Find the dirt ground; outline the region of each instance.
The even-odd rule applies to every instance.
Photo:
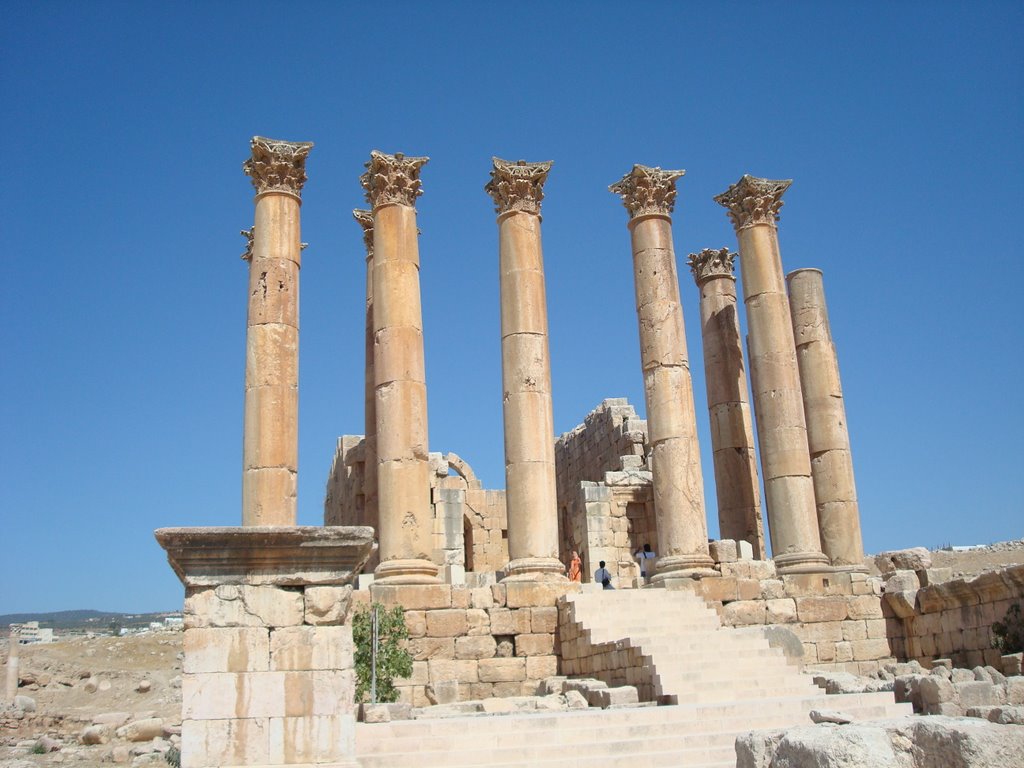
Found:
[[[1024,564],[1024,539],[1018,539],[969,550],[955,551],[941,549],[931,551],[933,568],[952,568],[953,578],[970,578],[983,572],[1014,565]],[[869,555],[864,559],[872,575],[878,575],[879,571],[874,563],[874,555]]]

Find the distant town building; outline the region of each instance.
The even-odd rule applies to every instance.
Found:
[[[11,630],[15,631],[18,635],[20,644],[24,645],[46,643],[53,643],[54,639],[53,628],[41,628],[38,621],[33,621],[20,624],[11,624]]]

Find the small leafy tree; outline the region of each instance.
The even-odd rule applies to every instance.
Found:
[[[394,685],[394,679],[412,676],[412,657],[401,642],[408,638],[403,609],[400,605],[389,610],[379,603],[374,603],[370,606],[360,608],[353,615],[352,626],[355,649],[356,688],[355,697],[357,702],[369,701],[371,697],[371,685],[373,660],[372,637],[372,612],[377,611],[378,623],[378,638],[376,680],[376,698],[378,702],[395,702],[398,698],[398,691]]]
[[[993,623],[991,629],[994,636],[993,645],[1004,654],[1010,654],[1024,651],[1024,617],[1022,613],[1020,603],[1014,603],[1008,609],[1003,621]]]

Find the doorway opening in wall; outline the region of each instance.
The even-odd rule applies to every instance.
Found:
[[[466,572],[475,572],[474,561],[473,525],[468,517],[464,515],[463,520],[464,544],[464,566]]]

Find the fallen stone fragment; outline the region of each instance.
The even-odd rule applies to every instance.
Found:
[[[107,743],[110,739],[110,727],[103,724],[89,725],[80,733],[79,738],[80,743],[86,745],[95,745]]]
[[[36,700],[31,697],[24,695],[16,695],[14,699],[14,708],[23,712],[35,712],[37,708]]]
[[[151,690],[152,686],[151,681],[147,680],[143,680],[138,683],[135,689],[136,692],[141,693],[147,693]]]
[[[812,710],[809,714],[811,720],[815,723],[825,723],[841,725],[849,724],[853,721],[852,717],[844,713],[834,710]]]
[[[132,742],[150,741],[154,738],[162,736],[163,722],[162,718],[148,718],[131,722],[117,729],[116,734],[119,738]]]

